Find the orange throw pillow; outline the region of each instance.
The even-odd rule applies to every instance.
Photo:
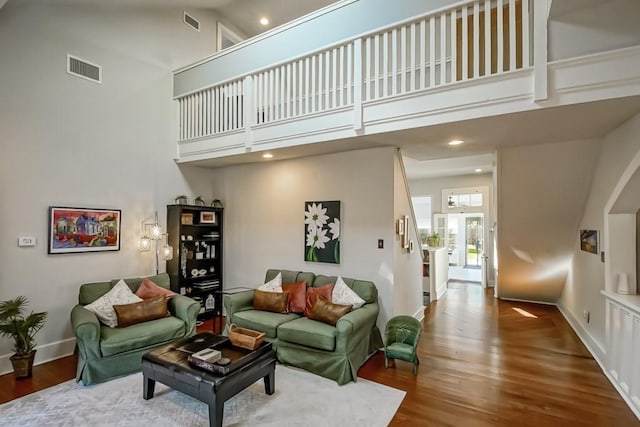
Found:
[[[307,280],[302,280],[304,281],[298,282],[285,284],[281,285],[284,292],[289,292],[288,311],[292,313],[303,313],[305,309],[306,299],[306,288]]]
[[[168,289],[162,287],[158,285],[149,279],[145,278],[141,283],[138,289],[135,293],[137,296],[145,300],[161,295],[168,298],[176,294],[176,293]]]
[[[331,301],[331,297],[334,284],[330,283],[320,287],[311,287],[306,290],[306,302],[304,312],[304,317],[310,318],[311,309],[316,300],[319,294],[327,299],[327,301]]]

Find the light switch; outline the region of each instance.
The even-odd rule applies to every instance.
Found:
[[[382,239],[378,239],[378,247],[379,249],[383,249],[384,247],[384,240]]]
[[[32,247],[36,245],[36,238],[34,237],[18,237],[18,246],[21,247]]]

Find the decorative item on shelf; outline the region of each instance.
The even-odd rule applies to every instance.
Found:
[[[10,358],[16,378],[26,378],[31,377],[33,364],[36,351],[34,338],[36,334],[44,325],[47,316],[47,312],[32,312],[27,316],[25,316],[26,307],[29,302],[27,298],[22,295],[12,300],[4,301],[0,303],[0,335],[13,339],[15,353]]]
[[[183,194],[184,195],[178,195],[174,200],[176,204],[181,205],[185,205],[189,204],[189,201],[187,196]]]
[[[208,310],[214,310],[215,308],[215,299],[213,295],[209,293],[205,301],[205,309]]]
[[[142,252],[148,252],[151,248],[151,241],[155,242],[155,258],[156,274],[159,274],[159,263],[160,259],[165,260],[169,260],[173,259],[173,247],[168,244],[168,234],[163,232],[162,228],[159,224],[157,211],[155,211],[154,223],[142,223],[142,235],[139,241],[139,250]],[[166,237],[165,243],[160,249],[158,242],[164,237]]]
[[[220,199],[214,199],[211,203],[211,207],[223,209],[223,205]]]
[[[618,275],[617,288],[617,292],[620,294],[633,294],[632,289],[631,291],[630,286],[628,274],[624,273],[619,273]]]
[[[216,213],[212,211],[203,211],[201,212],[200,213],[200,223],[203,224],[216,224]]]
[[[181,224],[184,225],[193,225],[193,214],[191,213],[184,213],[182,214],[181,215]]]
[[[437,232],[433,232],[427,239],[427,245],[430,247],[439,247],[440,245],[440,240],[441,242],[440,236]]]
[[[194,205],[197,206],[205,206],[205,202],[199,194],[194,200]]]

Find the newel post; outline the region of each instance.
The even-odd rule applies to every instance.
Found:
[[[533,48],[534,52],[534,101],[543,101],[548,99],[548,21],[552,0],[534,0],[534,44]]]

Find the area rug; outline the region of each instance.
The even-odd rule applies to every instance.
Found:
[[[155,427],[184,426],[209,426],[207,405],[157,382],[154,397],[146,402],[142,397],[142,374],[138,373],[92,386],[84,386],[72,380],[34,394],[0,405],[0,426],[137,426],[146,425]],[[263,380],[258,381],[225,403],[223,425],[228,426],[387,426],[404,398],[405,392],[359,378],[357,382],[339,386],[335,382],[299,369],[277,364],[276,371],[275,392],[271,397],[265,394]]]

